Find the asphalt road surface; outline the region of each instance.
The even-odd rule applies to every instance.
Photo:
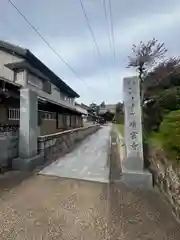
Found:
[[[110,135],[111,125],[105,126],[94,134],[85,139],[80,146],[70,153],[60,158],[55,162],[50,165],[41,171],[40,174],[54,176],[62,177],[71,178],[82,180],[87,180],[101,182],[109,182],[109,174],[108,161],[109,153]]]

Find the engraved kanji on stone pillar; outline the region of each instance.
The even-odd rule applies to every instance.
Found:
[[[134,170],[143,170],[143,154],[142,135],[142,131],[141,114],[140,97],[139,78],[135,77],[132,77],[128,78],[124,78],[124,100],[125,122],[125,142],[126,146],[127,158],[131,159],[133,166]]]

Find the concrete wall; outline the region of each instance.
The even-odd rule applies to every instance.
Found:
[[[21,58],[8,53],[4,51],[0,50],[0,77],[2,77],[7,79],[11,81],[15,80],[14,79],[14,72],[8,68],[4,66],[6,64],[15,62],[19,61],[23,61],[22,60]]]
[[[45,159],[51,159],[52,156],[57,154],[69,152],[71,150],[72,150],[76,143],[80,142],[81,141],[89,135],[94,133],[95,132],[100,129],[100,125],[94,125],[92,126],[91,126],[69,130],[59,133],[42,136],[41,135],[38,139],[38,149],[40,154],[43,154]]]
[[[15,74],[15,83],[16,83],[22,86],[26,86],[26,80],[25,80],[27,75],[27,71],[21,71]]]
[[[12,159],[18,156],[18,137],[17,133],[0,133],[0,168],[8,167],[12,167],[11,166]]]
[[[27,80],[29,84],[41,90],[43,90],[43,81],[38,77],[30,73],[28,73],[27,76]]]

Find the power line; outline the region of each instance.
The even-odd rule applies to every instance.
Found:
[[[112,0],[107,0],[109,1],[109,5],[110,19],[111,32],[112,38],[113,51],[114,61],[116,59],[115,48],[114,32],[113,21],[112,10],[111,1]]]
[[[91,34],[95,45],[99,56],[101,60],[101,55],[97,42],[92,28],[88,17],[86,13],[86,11],[83,4],[82,0],[79,0],[80,2],[81,7],[86,20],[86,22],[88,26],[89,30]]]
[[[103,6],[105,15],[105,19],[107,26],[107,31],[109,43],[110,49],[110,53],[112,49],[111,39],[109,30],[108,25],[108,17],[106,4],[106,0],[103,0]]]
[[[79,0],[80,2],[81,7],[85,18],[86,20],[87,25],[91,34],[95,45],[97,50],[100,61],[102,62],[102,58],[101,55],[97,42],[92,28],[88,17],[86,13],[85,6],[84,8],[83,1],[81,0]],[[108,80],[110,80],[108,74],[107,75]]]
[[[30,21],[20,10],[11,0],[8,0],[8,1],[16,10],[24,19],[28,24],[36,33],[46,44],[58,57],[74,74],[76,77],[82,81],[87,85],[87,83],[81,78],[79,76],[76,72],[64,59],[56,50],[56,49],[52,47],[52,46],[44,37],[37,29]]]

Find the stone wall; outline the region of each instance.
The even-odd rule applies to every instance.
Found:
[[[3,132],[5,133],[0,133],[0,168],[4,168],[11,167],[12,159],[18,156],[18,135],[17,133],[9,132]]]
[[[179,167],[175,166],[167,157],[163,150],[156,147],[151,148],[149,151],[150,169],[153,175],[153,179],[155,184],[157,184],[159,188],[163,193],[168,201],[169,201],[172,207],[173,212],[180,221],[180,171]]]
[[[38,137],[38,150],[39,154],[43,154],[45,159],[51,158],[53,156],[60,153],[66,153],[73,149],[73,148],[75,145],[77,143],[83,140],[84,138],[100,129],[100,125],[95,125],[91,126],[85,127],[69,130],[65,131],[48,135]]]

